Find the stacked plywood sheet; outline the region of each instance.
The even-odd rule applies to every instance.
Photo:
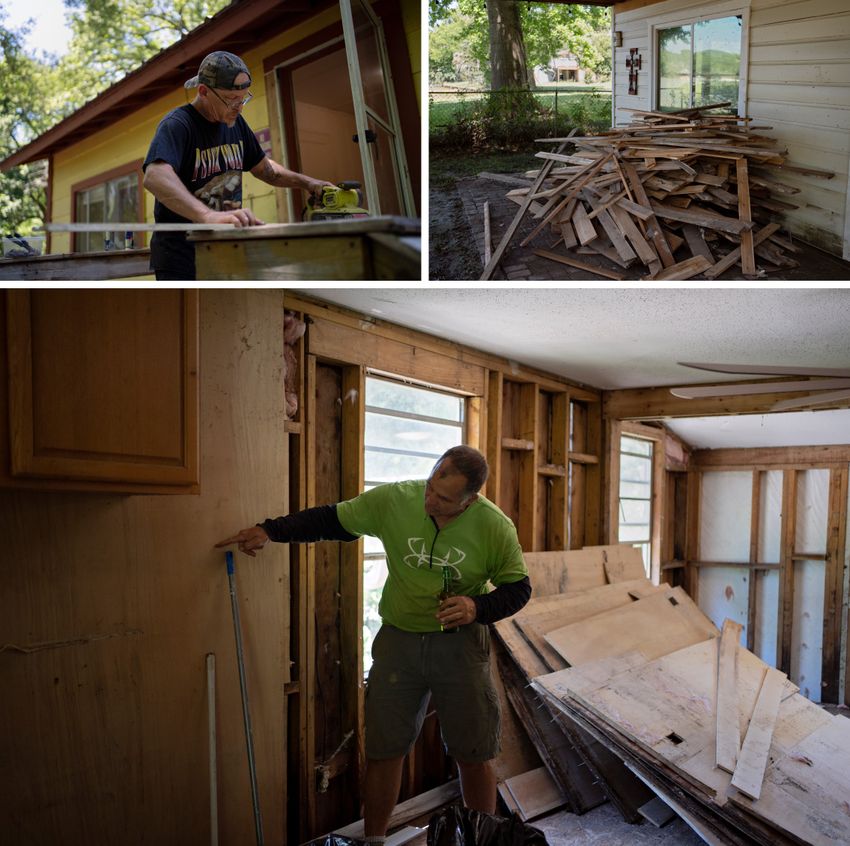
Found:
[[[514,711],[549,775],[571,810],[580,814],[609,799],[615,802],[627,820],[636,821],[640,818],[638,809],[654,796],[625,766],[594,738],[558,709],[550,707],[528,684],[532,678],[567,665],[546,643],[544,637],[549,630],[594,614],[632,602],[632,594],[639,596],[655,590],[646,578],[640,553],[632,547],[614,545],[564,552],[529,553],[526,558],[534,593],[533,597],[520,614],[496,624],[497,640],[494,651],[497,656],[499,677],[506,693],[502,711]],[[500,769],[500,758],[496,767],[501,781],[517,774]],[[509,749],[502,753],[515,759],[516,754]]]
[[[654,587],[646,579],[632,579],[533,600],[520,614],[495,626],[515,679],[504,682],[516,698],[518,690],[549,716],[605,793],[629,820],[638,821],[640,808],[657,795],[687,821],[709,844],[766,845],[850,843],[850,720],[831,715],[802,696],[787,678],[740,645],[740,626],[727,621],[721,634],[680,588]],[[537,749],[546,764],[547,749]]]
[[[788,254],[797,250],[787,237],[780,237],[776,215],[797,207],[789,198],[799,190],[782,181],[782,172],[801,170],[787,163],[782,149],[747,117],[707,115],[709,107],[674,113],[637,112],[634,123],[594,136],[550,140],[575,144],[574,152],[538,152],[544,164],[532,186],[515,188],[506,195],[522,208],[486,267],[482,279],[489,279],[526,212],[539,221],[520,246],[551,236],[549,249],[534,249],[537,255],[601,276],[618,279],[642,277],[657,280],[684,280],[699,275],[711,280],[738,263],[747,278],[798,266]],[[807,173],[830,177],[830,173],[806,169]],[[592,264],[585,257],[596,256]]]

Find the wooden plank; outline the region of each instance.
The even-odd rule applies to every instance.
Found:
[[[625,582],[646,578],[646,572],[641,552],[638,548],[627,544],[615,544],[611,545],[585,547],[587,549],[597,550],[602,553],[605,572],[609,583]]]
[[[610,160],[610,156],[606,156],[598,161],[578,180],[574,179],[569,182],[569,186],[566,194],[551,213],[545,217],[537,227],[528,235],[523,240],[520,245],[525,246],[532,241],[535,236],[554,218],[576,197],[578,196],[582,189],[599,170]]]
[[[777,668],[790,676],[795,583],[793,558],[795,549],[797,516],[797,492],[798,470],[784,470],[783,475],[782,494],[780,564],[777,625]]]
[[[491,222],[489,201],[485,201],[483,209],[484,225],[484,258],[485,266],[489,263],[492,253]]]
[[[580,201],[577,203],[573,213],[572,222],[575,229],[577,238],[582,245],[586,245],[597,238],[598,234],[583,205]]]
[[[848,470],[846,466],[830,468],[828,503],[826,562],[824,578],[824,618],[822,669],[823,688],[822,700],[826,702],[840,702],[841,636],[843,581],[848,514]]]
[[[553,720],[553,715],[539,693],[533,690],[514,662],[510,660],[503,660],[501,667],[501,672],[508,698],[528,733],[544,764],[568,799],[570,807],[575,813],[581,813],[605,801],[605,796],[599,785],[595,784],[582,759],[570,740]]]
[[[513,623],[550,671],[562,669],[567,665],[560,654],[551,647],[544,637],[547,633],[568,624],[578,622],[606,611],[628,605],[641,596],[648,595],[662,589],[654,587],[645,577],[631,581],[627,581],[607,585],[572,595],[559,594],[530,600],[526,607],[512,618]]]
[[[749,188],[748,167],[746,158],[737,159],[736,168],[738,199],[738,208],[739,218],[745,222],[752,222]],[[742,270],[744,275],[749,278],[755,276],[756,270],[752,229],[741,232],[741,250]]]
[[[623,275],[594,265],[590,265],[584,262],[546,250],[539,249],[535,249],[534,254],[578,269],[602,277],[619,281],[626,279]]]
[[[524,557],[535,597],[564,593],[573,593],[607,584],[601,555],[583,550],[560,551],[525,552]]]
[[[726,256],[716,262],[714,266],[705,272],[706,278],[715,278],[741,259],[741,248],[739,247],[732,251]],[[756,246],[768,238],[780,228],[779,223],[772,223],[767,225],[754,234],[753,239],[754,246]]]
[[[694,257],[702,255],[714,265],[714,257],[699,228],[692,224],[688,223],[683,225],[682,230],[688,245]]]
[[[390,817],[388,828],[395,828],[450,803],[460,796],[460,787],[457,780],[453,780],[395,805]],[[364,821],[361,819],[344,827],[336,829],[332,833],[350,838],[363,839],[364,835]]]
[[[733,775],[731,784],[751,799],[757,800],[761,793],[761,788],[768,761],[768,756],[786,679],[786,675],[769,666],[747,729],[743,744]]]
[[[628,240],[643,263],[649,265],[655,262],[659,262],[659,258],[655,251],[648,243],[628,213],[620,207],[612,207],[608,211],[614,221]]]
[[[498,785],[498,790],[504,800],[507,796],[513,802],[523,822],[529,821],[568,804],[567,797],[544,766],[512,777]]]
[[[666,825],[677,817],[677,813],[662,799],[658,796],[643,805],[638,810],[641,815],[656,827],[660,828]]]
[[[473,395],[482,395],[484,382],[484,368],[452,357],[448,352],[434,352],[417,344],[415,337],[406,342],[386,337],[315,316],[309,326],[310,351],[328,360],[386,370],[392,365],[394,372],[404,372],[407,376],[429,382],[455,388]]]
[[[682,209],[656,202],[650,201],[650,205],[657,217],[687,223],[692,223],[699,226],[738,235],[742,232],[753,228],[753,223],[739,220],[740,219],[711,214],[704,211],[695,211],[688,209]]]
[[[150,275],[150,249],[118,250],[94,253],[66,254],[52,254],[22,259],[0,259],[0,281],[98,281]]]
[[[648,658],[656,657],[717,635],[717,630],[679,587],[639,599],[630,605],[597,615],[589,619],[553,630],[545,635],[546,640],[572,666],[638,649]]]
[[[735,769],[740,748],[740,725],[738,717],[737,689],[738,685],[738,667],[737,663],[738,647],[742,625],[726,618],[723,625],[719,646],[718,674],[716,712],[716,766],[731,774]]]
[[[652,240],[661,262],[664,267],[672,266],[675,262],[672,252],[653,211],[651,216],[646,219],[647,225],[647,233]],[[652,211],[651,204],[640,178],[632,164],[622,159],[620,163],[631,188],[637,204],[645,209]],[[619,205],[629,211],[633,211],[621,201]]]
[[[623,234],[608,212],[603,210],[598,213],[598,220],[609,237],[618,255],[625,266],[628,266],[637,259],[637,255],[625,238]],[[588,193],[588,200],[592,207],[596,207],[595,202]]]
[[[652,277],[655,281],[676,280],[686,280],[705,272],[712,266],[710,261],[702,255],[697,255],[668,267],[657,273]]]

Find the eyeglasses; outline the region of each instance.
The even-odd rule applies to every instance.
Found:
[[[214,95],[231,110],[236,110],[241,106],[245,105],[253,98],[253,94],[249,92],[245,97],[235,101],[231,101],[224,98],[216,92],[214,88],[208,88]]]

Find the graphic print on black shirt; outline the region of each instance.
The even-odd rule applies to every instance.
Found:
[[[163,162],[171,166],[183,185],[206,206],[218,212],[242,208],[242,172],[253,169],[266,156],[244,118],[240,115],[233,126],[207,120],[194,106],[188,104],[171,111],[159,124],[143,165],[143,169],[156,162]],[[156,233],[151,242],[151,265],[153,269],[172,270],[179,264],[179,271],[189,279],[194,279],[194,247],[187,242],[183,233]],[[191,221],[156,200],[154,207],[154,220],[159,223],[187,223]]]

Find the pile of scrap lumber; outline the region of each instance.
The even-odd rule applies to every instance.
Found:
[[[605,582],[594,586],[572,566],[567,571],[574,584],[566,591],[536,597],[515,617],[496,623],[505,688],[512,705],[521,700],[522,719],[549,725],[558,737],[544,741],[530,733],[546,770],[574,811],[580,812],[578,779],[595,786],[631,821],[638,821],[659,798],[710,844],[777,846],[850,842],[850,719],[830,714],[801,695],[789,679],[740,645],[741,625],[726,620],[721,633],[680,588],[653,585],[628,561],[603,569]],[[567,558],[573,553],[537,553],[527,558],[534,583],[537,556]],[[541,580],[543,591],[555,584],[548,561]],[[558,764],[571,755],[578,761],[567,775]],[[615,547],[597,547],[610,558]]]
[[[538,152],[544,167],[527,175],[535,182],[509,191],[507,197],[521,207],[486,266],[481,280],[490,279],[526,213],[539,221],[519,246],[551,234],[549,249],[534,249],[535,254],[589,273],[613,279],[638,278],[657,280],[684,280],[699,275],[712,280],[738,263],[745,278],[799,266],[788,254],[798,251],[788,237],[781,237],[775,215],[798,207],[787,198],[800,190],[777,179],[777,172],[800,172],[829,178],[833,173],[789,165],[773,139],[761,133],[771,127],[753,126],[750,118],[707,113],[728,104],[719,104],[680,112],[662,113],[636,111],[633,123],[592,136],[545,140],[561,143],[556,152]],[[596,256],[592,264],[585,257]]]

